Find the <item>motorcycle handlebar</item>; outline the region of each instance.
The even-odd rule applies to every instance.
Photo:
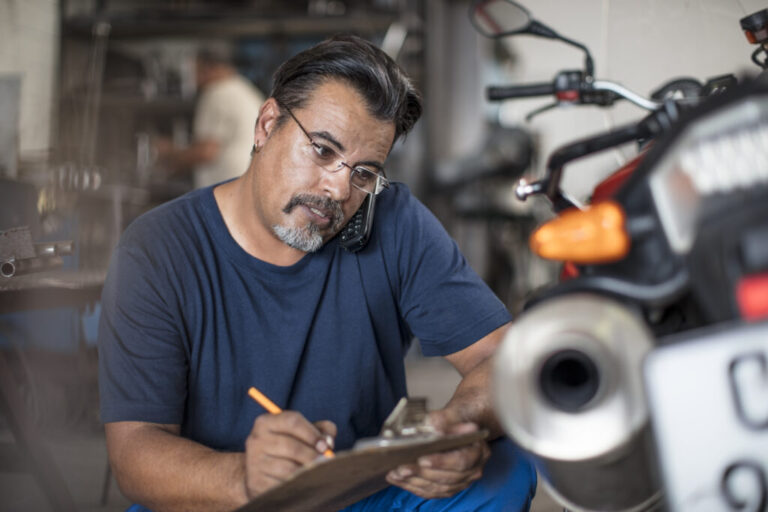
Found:
[[[546,96],[551,95],[555,93],[555,88],[553,82],[545,82],[543,83],[537,83],[512,86],[491,86],[487,88],[487,98],[491,101],[497,101],[506,99],[523,97]]]
[[[644,97],[614,82],[603,80],[587,81],[582,73],[577,71],[564,71],[559,73],[553,82],[546,82],[506,86],[487,86],[487,97],[489,101],[498,101],[516,98],[555,95],[566,92],[575,92],[578,98],[578,103],[606,106],[612,105],[615,97],[623,98],[642,108],[653,111],[659,108],[662,103]],[[605,93],[612,93],[607,97]]]

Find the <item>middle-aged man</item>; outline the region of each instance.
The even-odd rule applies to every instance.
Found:
[[[444,356],[463,376],[449,404],[429,414],[436,429],[450,434],[488,428],[492,440],[502,435],[489,399],[490,360],[510,320],[508,312],[471,269],[439,222],[402,184],[388,183],[383,165],[395,141],[411,128],[421,114],[420,97],[398,66],[374,45],[353,36],[337,36],[289,59],[275,73],[274,86],[256,121],[252,162],[239,179],[191,192],[140,217],[126,230],[114,254],[103,295],[103,313],[99,332],[101,411],[112,468],[123,492],[138,504],[135,510],[231,510],[287,479],[330,447],[347,450],[359,438],[376,435],[388,413],[406,392],[403,358],[414,335],[426,356]],[[535,472],[504,438],[426,457],[388,473],[389,487],[352,506],[348,510],[527,510],[535,490]],[[375,218],[367,244],[350,244],[340,231],[363,204],[369,217],[375,203]],[[286,411],[270,415],[245,393],[253,385]],[[363,221],[355,233],[366,232]]]

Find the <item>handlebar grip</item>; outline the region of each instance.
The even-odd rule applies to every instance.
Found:
[[[491,101],[496,101],[514,98],[551,95],[555,93],[555,89],[554,84],[550,82],[539,83],[511,86],[491,86],[487,87],[487,99]]]

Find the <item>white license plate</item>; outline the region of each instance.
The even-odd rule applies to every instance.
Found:
[[[667,501],[671,511],[768,511],[768,323],[753,325],[739,325],[691,333],[675,339],[675,344],[660,347],[651,352],[645,361],[644,374],[653,428]]]

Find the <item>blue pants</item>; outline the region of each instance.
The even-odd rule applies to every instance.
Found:
[[[484,469],[482,478],[454,496],[438,499],[428,499],[422,498],[398,487],[390,486],[344,509],[343,512],[377,512],[385,510],[395,512],[438,512],[451,511],[474,512],[527,512],[536,491],[536,474],[534,469],[517,448],[506,437],[490,443],[491,455]],[[133,505],[125,512],[151,512],[139,505]]]
[[[343,512],[375,512],[384,510],[402,512],[438,512],[451,511],[474,512],[524,512],[528,511],[536,489],[536,473],[531,465],[509,439],[503,438],[490,443],[491,457],[485,465],[482,478],[460,492],[448,498],[430,499],[422,498],[398,487],[390,486],[344,509]]]

